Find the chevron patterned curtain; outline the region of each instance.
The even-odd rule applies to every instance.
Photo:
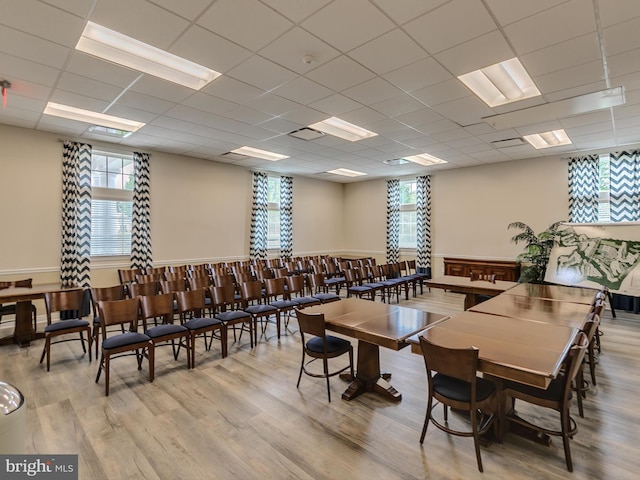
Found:
[[[268,178],[266,174],[258,172],[253,172],[253,200],[250,235],[250,259],[267,259],[268,214]]]
[[[290,258],[293,254],[293,235],[292,212],[293,207],[292,203],[293,177],[282,176],[280,179],[280,257]]]
[[[431,232],[430,228],[431,208],[430,181],[430,175],[417,177],[416,214],[417,248],[416,268],[427,269],[431,267]]]
[[[612,222],[636,221],[640,221],[640,151],[629,151],[610,155],[610,218]]]
[[[387,230],[386,259],[388,263],[397,263],[399,259],[400,209],[400,183],[399,179],[391,179],[387,181]]]
[[[590,156],[571,158],[569,162],[568,178],[569,188],[569,221],[576,223],[592,223],[597,222],[598,218],[599,188],[599,159],[598,155],[590,155]]]
[[[145,153],[134,152],[134,169],[135,183],[133,200],[132,219],[131,248],[131,255],[130,259],[132,268],[144,269],[153,265],[152,264],[151,231],[150,224],[150,172],[149,163],[150,155]]]
[[[62,241],[60,281],[63,287],[75,287],[90,288],[91,203],[91,163],[92,145],[66,141],[63,145],[62,191]]]

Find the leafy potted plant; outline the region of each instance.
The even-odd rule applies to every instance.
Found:
[[[519,282],[524,283],[544,283],[545,274],[551,251],[556,242],[556,234],[563,222],[559,221],[552,224],[545,230],[536,235],[533,229],[526,224],[521,222],[514,222],[508,225],[508,229],[518,229],[522,231],[510,239],[516,244],[525,243],[525,250],[517,256],[517,261],[522,264]]]

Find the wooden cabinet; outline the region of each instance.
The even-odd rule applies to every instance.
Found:
[[[472,273],[480,275],[495,275],[495,280],[512,281],[518,281],[520,274],[520,265],[513,261],[487,260],[482,260],[458,258],[444,258],[444,274],[446,275],[470,277]]]

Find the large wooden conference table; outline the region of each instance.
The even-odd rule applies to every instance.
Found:
[[[485,280],[472,280],[468,277],[446,275],[424,280],[424,286],[431,288],[438,288],[466,294],[464,305],[465,310],[477,304],[476,295],[496,296],[518,285],[516,282],[504,281],[497,280],[493,282]]]
[[[507,295],[526,297],[547,299],[561,302],[565,302],[591,304],[598,290],[590,288],[565,286],[561,285],[541,284],[520,283],[504,292]]]
[[[14,335],[0,339],[0,345],[4,345],[16,343],[23,347],[29,346],[32,339],[44,338],[44,332],[34,332],[32,321],[32,312],[31,308],[33,300],[43,299],[46,293],[66,290],[69,288],[64,288],[58,283],[52,283],[48,284],[37,284],[30,288],[17,287],[11,287],[0,290],[0,304],[5,303],[16,303],[16,317]]]
[[[445,320],[447,316],[415,309],[355,298],[348,298],[343,300],[306,308],[304,312],[324,314],[326,329],[358,339],[356,377],[352,378],[349,386],[341,397],[346,400],[350,400],[365,392],[374,392],[394,401],[401,401],[402,395],[388,382],[390,374],[381,374],[379,351],[380,346],[394,350],[399,350],[409,345],[408,338],[427,328]]]

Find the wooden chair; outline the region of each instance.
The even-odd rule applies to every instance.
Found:
[[[95,358],[98,359],[99,347],[100,345],[99,340],[101,329],[99,310],[99,301],[112,301],[125,299],[126,293],[124,285],[120,284],[112,287],[95,287],[90,289],[93,317],[92,340],[95,346]]]
[[[299,275],[293,275],[285,277],[287,289],[287,298],[298,303],[300,308],[316,305],[320,305],[321,301],[317,298],[304,295],[305,287],[304,289],[305,280],[303,276]]]
[[[173,293],[179,291],[187,291],[187,284],[185,279],[178,279],[176,280],[165,280],[159,282],[159,290],[161,294]]]
[[[155,348],[160,344],[171,345],[174,358],[177,362],[181,346],[184,344],[187,351],[187,369],[191,368],[191,360],[189,331],[184,325],[173,324],[174,304],[174,293],[166,293],[158,295],[139,297],[141,303],[143,327],[144,333],[149,336]],[[153,319],[154,326],[149,326],[147,320]],[[156,324],[158,318],[162,319],[160,325]],[[176,340],[179,340],[176,348]]]
[[[341,298],[338,294],[334,294],[329,292],[329,286],[326,282],[326,279],[324,273],[316,273],[312,274],[309,274],[307,278],[308,278],[311,284],[311,290],[312,288],[311,296],[321,301],[321,303],[328,303],[341,300]]]
[[[163,266],[158,266],[160,267],[147,267],[144,272],[145,274],[158,275],[163,276],[166,271],[167,271],[167,267]]]
[[[426,368],[428,388],[426,415],[419,443],[423,444],[429,423],[433,423],[439,429],[450,434],[466,437],[473,437],[474,441],[477,463],[479,471],[483,471],[480,449],[479,436],[487,431],[494,423],[495,415],[498,411],[496,385],[492,382],[483,378],[477,377],[478,363],[478,349],[473,347],[462,349],[448,348],[434,344],[420,335],[420,342]],[[448,426],[448,408],[469,412],[471,424],[471,431],[456,430]],[[434,399],[443,405],[444,411],[444,424],[434,417],[433,411],[437,405],[433,405]],[[482,412],[479,419],[477,411]],[[496,434],[498,433],[496,421]]]
[[[516,399],[518,399],[537,406],[554,410],[560,413],[560,430],[554,430],[533,423],[514,414],[506,415],[507,421],[522,425],[548,435],[561,436],[563,440],[566,464],[568,471],[572,472],[573,468],[570,449],[570,440],[577,431],[577,426],[569,411],[572,382],[575,381],[581,368],[584,357],[589,345],[587,334],[581,332],[576,343],[568,352],[563,371],[557,378],[551,381],[549,387],[545,390],[510,381],[504,381],[502,393],[505,397],[512,399],[512,409],[514,408]]]
[[[50,292],[45,294],[45,303],[47,319],[47,325],[44,330],[45,336],[45,342],[39,363],[42,363],[46,355],[46,369],[50,372],[50,358],[51,348],[53,344],[69,341],[80,340],[84,354],[88,353],[84,342],[88,342],[89,352],[89,360],[91,363],[91,349],[92,333],[90,323],[82,319],[82,313],[84,301],[84,289],[74,289],[57,292]],[[69,338],[53,341],[53,339],[63,335],[73,334],[78,332],[79,338]],[[67,318],[52,322],[52,314],[52,313],[59,312]],[[87,335],[87,339],[85,340],[83,333],[86,331]]]
[[[584,326],[581,330],[587,337],[588,346],[587,351],[583,359],[582,364],[576,376],[573,389],[576,391],[577,404],[580,417],[584,417],[583,402],[583,398],[586,398],[586,393],[590,387],[589,383],[585,380],[583,372],[584,368],[584,364],[588,364],[589,366],[592,383],[595,387],[595,367],[596,363],[595,358],[595,350],[597,349],[596,340],[596,335],[600,322],[600,316],[603,310],[599,307],[590,313]]]
[[[339,374],[349,369],[352,378],[355,378],[353,362],[353,347],[349,341],[338,337],[326,334],[324,315],[320,313],[308,314],[300,310],[296,310],[297,319],[300,329],[302,345],[302,359],[296,388],[299,388],[303,371],[306,375],[313,377],[326,379],[328,400],[331,403],[331,395],[329,378]],[[349,355],[349,364],[339,370],[329,371],[328,359],[338,357],[346,353]],[[315,373],[307,368],[311,363],[319,359],[322,360],[323,366],[322,373]],[[307,355],[311,360],[306,360]]]
[[[176,281],[180,280],[184,283],[186,284],[186,273],[180,272],[165,272],[163,275],[163,279],[166,281]]]
[[[210,350],[213,339],[216,332],[221,343],[221,355],[223,359],[227,354],[227,332],[226,325],[221,320],[214,318],[207,318],[203,317],[205,306],[205,292],[202,288],[197,290],[181,291],[175,293],[181,322],[189,331],[191,359],[191,367],[195,368],[195,345],[197,336],[203,336],[206,351]],[[211,333],[211,339],[207,343],[207,334]]]
[[[147,283],[158,282],[162,280],[164,280],[164,274],[162,273],[152,273],[150,274],[137,274],[135,277],[135,282],[138,283]]]
[[[285,318],[285,328],[288,327],[289,319],[292,313],[300,304],[293,299],[288,299],[285,289],[285,278],[270,278],[264,280],[265,290],[265,299],[266,303],[277,308],[280,314],[284,314]]]
[[[8,282],[0,282],[0,288],[7,288],[11,287],[20,288],[32,288],[32,279],[31,278],[27,279]],[[0,304],[0,323],[2,323],[2,317],[6,315],[16,315],[16,304]],[[33,327],[35,333],[37,330],[37,310],[36,306],[32,302],[31,307],[33,322]]]
[[[150,296],[154,295],[158,293],[159,283],[155,281],[154,282],[138,283],[132,283],[128,285],[129,293],[129,297],[133,298],[141,296]]]
[[[154,345],[149,335],[137,332],[137,328],[140,302],[138,298],[111,301],[100,301],[98,305],[103,339],[101,353],[101,357],[95,383],[98,383],[103,369],[105,373],[105,395],[109,396],[110,384],[110,363],[112,358],[135,355],[138,366],[138,370],[142,370],[142,361],[145,356],[145,351],[148,359],[150,383],[154,381]],[[109,333],[109,327],[114,326],[124,327],[124,325],[130,325],[130,330],[123,333]]]
[[[368,284],[364,284],[359,269],[353,268],[344,270],[345,279],[345,283],[347,291],[347,299],[353,295],[359,298],[366,297],[370,300],[375,300],[376,292],[384,288],[379,283],[374,286]]]
[[[271,316],[275,316],[275,322],[277,330],[277,337],[279,340],[281,335],[280,312],[277,307],[265,304],[262,289],[262,285],[260,281],[250,281],[239,284],[242,304],[242,309],[251,315],[253,321],[254,337],[254,343],[257,344],[257,339],[258,321],[262,322],[262,334],[265,334],[267,324]]]
[[[136,279],[136,275],[143,274],[139,269],[118,269],[118,275],[120,283],[125,285],[134,282]]]
[[[253,320],[250,314],[242,310],[236,308],[236,301],[234,288],[233,284],[228,283],[221,286],[210,286],[210,293],[213,304],[215,318],[222,321],[227,327],[227,337],[229,326],[233,329],[234,342],[239,341],[244,330],[249,331],[251,348],[253,348]],[[236,338],[236,327],[238,324],[241,328],[239,338]]]

